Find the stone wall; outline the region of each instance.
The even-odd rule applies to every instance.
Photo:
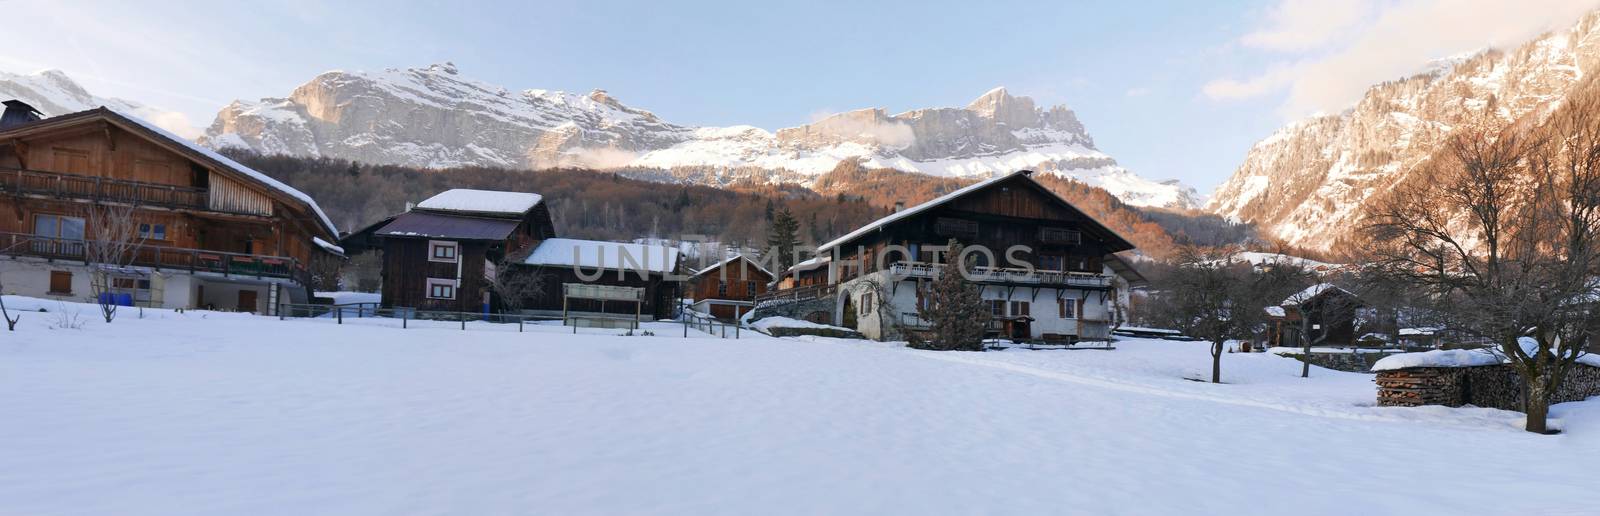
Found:
[[[838,300],[833,296],[825,296],[820,298],[795,300],[789,299],[778,299],[765,301],[757,305],[749,316],[749,320],[753,321],[768,317],[780,316],[800,320],[812,320],[815,314],[825,314],[824,324],[837,324],[833,320],[833,316]]]
[[[1368,352],[1344,352],[1340,353],[1312,352],[1310,360],[1311,364],[1329,369],[1347,372],[1369,373],[1377,362],[1383,358],[1401,351]],[[1282,356],[1302,361],[1306,360],[1301,353],[1279,353]]]
[[[1378,402],[1379,406],[1406,406],[1439,405],[1455,407],[1467,405],[1522,411],[1524,395],[1518,375],[1508,364],[1470,367],[1419,367],[1377,372]],[[1582,400],[1592,396],[1600,396],[1600,367],[1579,364],[1573,366],[1552,398],[1552,404]]]

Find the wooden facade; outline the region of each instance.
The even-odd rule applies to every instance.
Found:
[[[772,274],[745,256],[740,255],[709,267],[698,272],[690,278],[687,297],[694,300],[693,308],[723,320],[735,320],[754,307],[754,299],[767,292],[774,279]]]
[[[498,312],[502,304],[495,299],[492,282],[500,267],[510,266],[509,262],[525,255],[541,241],[555,236],[547,205],[541,202],[524,213],[496,215],[420,209],[396,216],[363,238],[380,242],[382,270],[381,305],[388,308],[399,307],[435,311],[468,312]],[[423,231],[407,226],[422,216],[431,217]],[[449,257],[440,256],[435,247],[448,245],[454,248]],[[437,287],[443,280],[451,283],[448,294]]]
[[[775,299],[836,295],[838,303],[833,322],[878,339],[896,338],[900,332],[925,330],[929,324],[917,315],[923,292],[953,258],[944,251],[952,239],[966,248],[965,262],[972,266],[970,279],[978,284],[996,319],[991,329],[993,335],[1026,340],[1066,341],[1107,339],[1128,283],[1117,270],[1127,265],[1107,257],[1135,246],[1029,177],[1031,172],[1021,171],[978,183],[914,207],[900,210],[819,248],[821,256],[794,267],[778,285],[786,287],[759,297]]]
[[[0,128],[0,239],[8,247],[5,254],[38,257],[57,263],[70,262],[83,247],[70,242],[87,238],[78,228],[89,224],[91,208],[97,205],[132,206],[142,245],[131,264],[159,270],[216,273],[225,276],[241,272],[290,280],[302,287],[310,287],[314,267],[336,267],[341,257],[313,243],[313,237],[333,242],[337,232],[308,200],[255,172],[114,111],[102,108]]]

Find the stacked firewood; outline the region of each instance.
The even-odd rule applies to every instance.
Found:
[[[1460,389],[1461,370],[1449,368],[1409,368],[1378,372],[1375,380],[1378,388],[1378,406],[1410,406],[1433,405],[1458,406],[1462,404]]]

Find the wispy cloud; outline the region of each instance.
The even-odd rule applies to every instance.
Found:
[[[1129,89],[1125,92],[1125,96],[1131,98],[1143,97],[1148,95],[1153,91],[1147,87],[1135,87]]]
[[[1597,0],[1546,0],[1530,2],[1495,0],[1399,0],[1378,4],[1363,0],[1350,3],[1283,0],[1265,15],[1263,23],[1238,39],[1242,47],[1272,52],[1279,60],[1248,76],[1216,78],[1203,86],[1203,95],[1214,100],[1224,101],[1284,94],[1279,114],[1292,119],[1311,113],[1339,111],[1351,105],[1370,85],[1420,71],[1429,61],[1475,49],[1513,46],[1547,31],[1567,26],[1600,4]]]

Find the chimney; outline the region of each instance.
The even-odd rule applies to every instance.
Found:
[[[897,213],[905,209],[905,201],[896,201],[894,205],[893,212]]]
[[[0,115],[0,129],[6,129],[42,119],[43,115],[34,107],[22,101],[13,99],[2,102],[4,109],[3,115]]]
[[[412,202],[409,201],[405,203],[405,205],[404,212],[410,212],[414,208],[415,204]]]

